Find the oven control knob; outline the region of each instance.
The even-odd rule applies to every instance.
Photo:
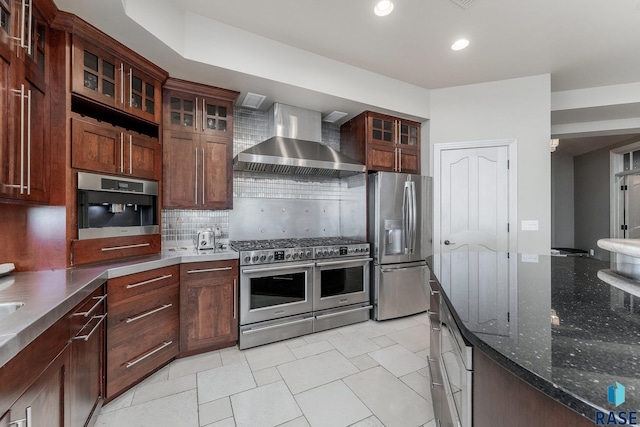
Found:
[[[270,261],[273,259],[273,255],[269,255],[268,258],[269,262]]]
[[[306,258],[310,258],[311,254],[311,253],[310,251],[306,251],[305,256]]]
[[[336,251],[334,250],[330,250],[329,253],[331,255],[335,255],[336,253]]]
[[[287,253],[289,254],[286,254],[286,259],[290,259],[291,258],[291,254]]]
[[[258,260],[258,256],[256,255],[254,255],[252,259],[254,261],[252,262],[257,262]]]
[[[356,251],[358,253],[362,252],[362,249],[360,248],[356,248],[355,252]]]
[[[265,255],[261,255],[260,257],[260,261],[264,262],[266,260],[266,256]]]
[[[293,259],[297,259],[299,254],[296,252],[297,253],[293,253]]]
[[[323,256],[328,256],[328,251],[326,250],[323,251]]]
[[[246,256],[244,259],[245,262],[247,263],[251,261],[251,257],[250,256]]]
[[[369,251],[369,247],[365,247],[364,251],[368,253]]]

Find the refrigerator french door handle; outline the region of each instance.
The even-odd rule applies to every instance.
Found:
[[[411,250],[411,254],[415,253],[415,249],[417,237],[417,210],[416,195],[415,182],[411,181],[411,200],[410,198],[411,203],[411,224],[412,230]]]
[[[409,198],[408,194],[409,188],[409,181],[405,181],[403,191],[403,201],[402,205],[403,223],[403,235],[404,253],[407,254],[409,253],[409,240],[410,238],[409,221],[408,217],[409,213],[409,209],[408,202]]]

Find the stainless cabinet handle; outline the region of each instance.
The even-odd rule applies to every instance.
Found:
[[[133,106],[133,100],[132,81],[133,77],[132,68],[130,68],[129,73],[129,107],[132,108]]]
[[[124,173],[124,135],[122,131],[120,134],[120,169],[121,173]]]
[[[248,269],[242,270],[243,275],[244,274],[251,273],[259,273],[275,271],[286,270],[292,270],[296,269],[313,267],[314,266],[313,262],[308,264],[303,264],[301,265],[289,266],[271,267],[259,269]]]
[[[90,320],[100,319],[88,334],[84,335],[80,335],[73,338],[73,340],[81,340],[88,341],[90,338],[99,327],[106,318],[107,314],[105,312],[105,314],[92,317],[92,319]],[[82,330],[89,325],[90,322],[86,323],[81,330]]]
[[[105,252],[115,250],[126,249],[150,246],[150,243],[143,243],[139,244],[127,245],[113,247],[101,248],[101,251]]]
[[[31,406],[30,406],[26,408],[25,413],[25,418],[13,421],[8,423],[8,426],[16,424],[18,427],[22,427],[23,425],[26,427],[32,427],[32,410]]]
[[[430,322],[430,327],[431,331],[436,332],[438,332],[442,329],[439,327],[433,327],[433,324],[431,320],[431,315],[437,315],[438,313],[428,310],[427,309],[429,324]]]
[[[20,98],[20,183],[15,185],[8,185],[5,187],[16,188],[20,188],[20,195],[24,194],[24,166],[25,144],[25,134],[24,130],[25,126],[24,124],[25,114],[25,88],[24,84],[21,84],[21,89],[12,89],[12,92],[17,94]]]
[[[248,335],[253,333],[257,333],[263,331],[282,327],[301,323],[305,323],[313,320],[313,316],[308,318],[302,319],[284,323],[280,323],[263,327],[254,328],[247,330],[242,331],[242,335]]]
[[[28,90],[27,93],[27,194],[30,195],[31,183],[31,90]],[[31,40],[30,36],[28,40]],[[30,7],[30,12],[31,10],[31,4]]]
[[[348,310],[332,313],[316,316],[315,317],[316,320],[320,320],[323,319],[337,316],[345,314],[350,313],[368,310],[370,310],[374,307],[371,305],[367,305],[369,306],[360,307]]]
[[[429,374],[431,381],[431,388],[433,388],[435,386],[444,386],[442,385],[444,384],[435,382],[431,367],[432,362],[433,363],[437,363],[437,360],[433,360],[429,356],[427,360],[428,364],[428,368]]]
[[[233,280],[234,292],[234,297],[233,295],[234,303],[234,319],[238,318],[237,317],[237,279],[235,279]]]
[[[19,41],[19,47],[26,48],[27,46],[24,39],[26,22],[26,0],[22,0],[21,9],[21,21],[20,32],[20,37],[10,37],[11,39]],[[30,39],[31,32],[28,32]],[[28,52],[30,53],[30,49]]]
[[[398,153],[399,165],[399,172],[402,172],[402,149],[398,149],[399,155]]]
[[[364,265],[369,262],[373,260],[373,258],[369,258],[365,259],[356,259],[346,260],[327,262],[319,262],[315,265],[320,267],[327,266],[331,266],[349,263],[355,262],[358,263],[362,263],[362,265]]]
[[[31,38],[32,28],[33,4],[33,0],[30,0],[28,6],[29,10],[29,14],[27,26],[28,27],[27,32],[27,52],[29,56],[32,56],[32,42]]]
[[[205,202],[205,173],[206,175],[205,168],[206,163],[205,158],[205,151],[203,147],[202,149],[202,198],[202,203],[204,206]]]
[[[72,317],[79,316],[87,317],[96,309],[97,309],[107,296],[107,294],[106,294],[102,296],[93,297],[92,299],[97,300],[95,304],[88,310],[84,312],[77,312],[73,314],[72,313]]]
[[[224,271],[232,270],[234,268],[230,266],[226,267],[214,268],[206,269],[188,270],[187,272],[188,274],[199,273],[213,272]]]
[[[131,323],[135,321],[139,320],[148,316],[156,313],[166,309],[172,307],[173,303],[169,303],[158,307],[145,313],[132,317],[126,319],[124,323]]]
[[[129,362],[128,361],[124,367],[129,368],[149,357],[158,352],[171,345],[172,345],[173,341],[166,341],[158,347],[152,350],[144,355],[133,361]]]
[[[194,118],[195,129],[197,132],[198,128],[198,115],[199,101],[198,97],[196,97],[195,102],[195,120]]]
[[[206,112],[206,101],[204,97],[202,100],[202,131],[205,131],[206,129],[206,125],[205,127],[206,121],[206,116],[205,118]]]
[[[195,177],[194,181],[195,193],[195,203],[197,206],[198,201],[198,197],[197,199],[198,193],[198,149],[196,146],[195,151]]]
[[[436,290],[430,289],[430,293],[432,296],[439,295],[440,293],[440,291]]]
[[[124,104],[124,63],[121,63],[120,66],[120,98],[121,104]]]
[[[128,285],[127,284],[126,289],[130,289],[145,285],[172,277],[172,274],[168,274],[144,281],[133,284]]]
[[[132,167],[132,136],[130,133],[129,138],[129,173],[132,174],[133,174]]]

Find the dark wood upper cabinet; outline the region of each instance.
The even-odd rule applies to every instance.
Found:
[[[73,40],[72,91],[95,101],[120,110],[145,120],[159,124],[161,120],[161,87],[162,82],[158,79],[150,76],[137,68],[134,64],[129,63],[112,53],[98,47],[75,34]]]
[[[378,113],[366,111],[347,122],[341,126],[341,152],[367,165],[368,171],[387,171],[420,174],[420,123]]]
[[[231,209],[233,200],[232,186],[233,103],[237,96],[238,92],[183,81],[176,79],[168,79],[164,87],[163,102],[164,150],[163,161],[163,206],[170,208],[205,209]]]

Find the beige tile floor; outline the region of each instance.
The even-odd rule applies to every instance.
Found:
[[[97,427],[246,427],[352,426],[357,427],[435,427],[428,376],[427,359],[429,340],[426,313],[383,322],[370,321],[241,351],[236,347],[176,360],[107,405],[103,407],[96,423]]]

